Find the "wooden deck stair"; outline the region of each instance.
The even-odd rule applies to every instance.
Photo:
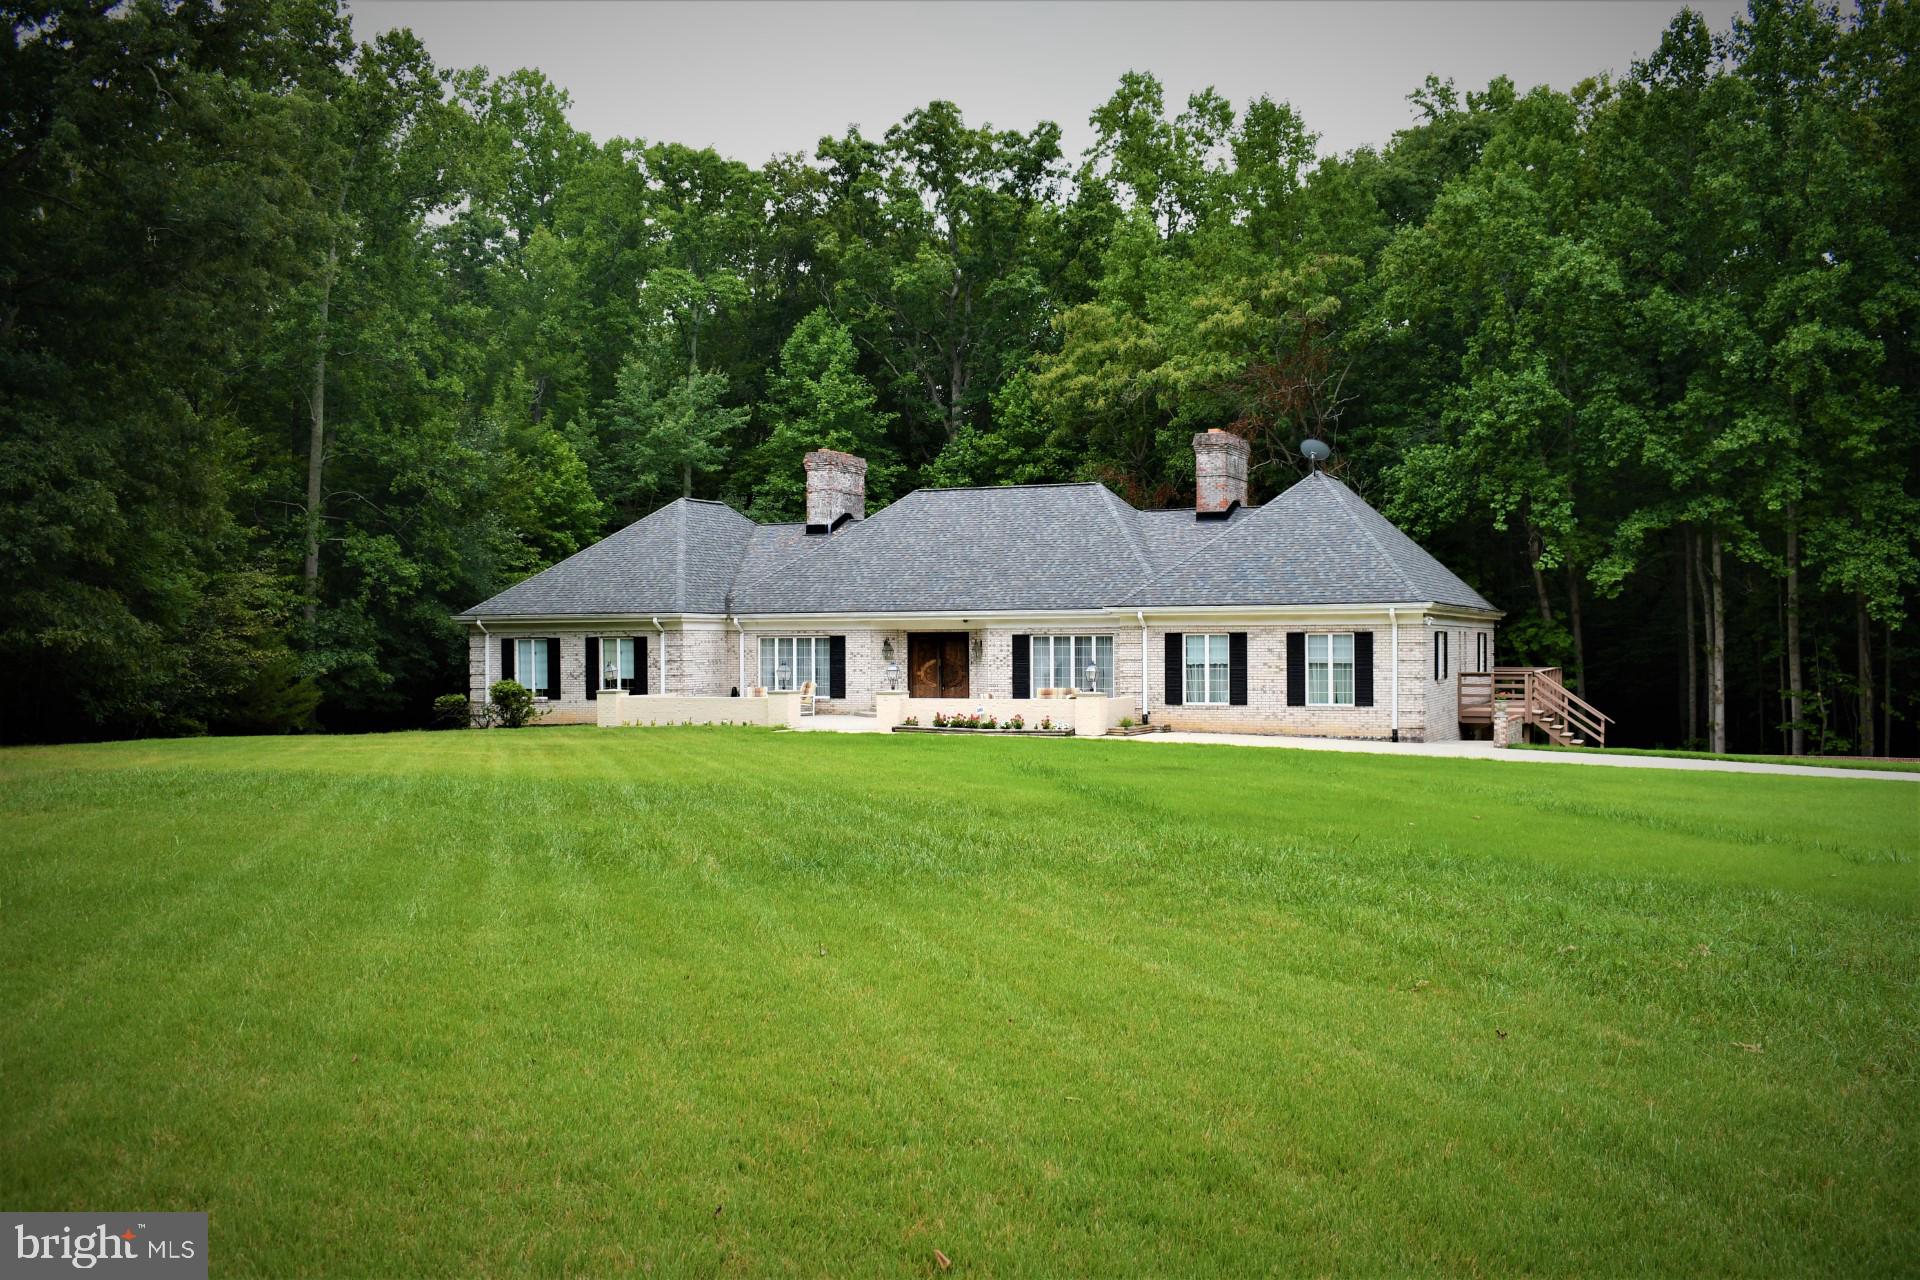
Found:
[[[1459,676],[1459,721],[1464,724],[1492,724],[1494,702],[1506,702],[1510,714],[1518,714],[1523,725],[1532,725],[1549,741],[1559,745],[1594,745],[1604,747],[1607,727],[1613,720],[1565,687],[1560,667],[1498,667],[1488,672],[1462,672]]]

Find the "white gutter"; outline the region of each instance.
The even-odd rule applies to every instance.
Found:
[[[668,692],[668,675],[667,658],[665,638],[666,634],[665,629],[659,622],[657,615],[651,618],[653,624],[660,634],[660,658],[661,686],[660,693],[665,696]]]
[[[1391,627],[1392,674],[1391,681],[1391,741],[1399,742],[1399,653],[1397,637],[1397,610],[1390,606],[1388,610]]]
[[[1136,610],[1136,614],[1141,630],[1141,675],[1140,706],[1142,722],[1145,723],[1149,714],[1148,707],[1147,681],[1148,663],[1148,632],[1143,610]]]

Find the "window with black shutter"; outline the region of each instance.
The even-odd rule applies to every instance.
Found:
[[[1243,706],[1248,704],[1248,632],[1229,633],[1229,692],[1228,701],[1230,705]]]
[[[1168,633],[1165,637],[1164,666],[1164,685],[1163,702],[1169,706],[1183,706],[1184,670],[1184,637],[1182,633]]]
[[[1017,634],[1012,637],[1011,644],[1012,697],[1025,699],[1031,697],[1031,635]]]
[[[546,643],[548,656],[546,696],[549,700],[558,701],[561,696],[561,671],[560,642],[558,638],[547,638]]]
[[[1302,632],[1289,632],[1286,637],[1286,672],[1287,706],[1306,706],[1306,635]]]
[[[1353,651],[1353,683],[1354,705],[1358,707],[1374,706],[1374,632],[1355,632]]]
[[[837,700],[846,698],[846,637],[837,635],[830,638],[829,679],[828,698]]]
[[[603,681],[601,658],[601,640],[597,637],[588,636],[585,641],[585,695],[588,700],[597,700],[598,693]]]

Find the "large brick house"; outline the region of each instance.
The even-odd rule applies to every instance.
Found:
[[[1193,510],[1140,511],[1097,483],[917,490],[867,517],[863,459],[827,450],[807,455],[807,523],[759,525],[718,502],[682,498],[456,617],[470,628],[470,694],[479,701],[494,680],[514,677],[546,701],[549,721],[593,721],[602,691],[707,698],[814,683],[820,712],[867,714],[883,689],[987,703],[1068,687],[1102,692],[1136,718],[1184,729],[1434,740],[1459,737],[1457,673],[1490,670],[1499,611],[1335,478],[1316,471],[1262,507],[1247,506],[1247,443],[1215,430],[1195,436],[1197,499]]]

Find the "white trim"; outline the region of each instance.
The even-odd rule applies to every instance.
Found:
[[[1305,706],[1330,709],[1351,708],[1357,706],[1357,644],[1353,643],[1357,633],[1350,631],[1303,631],[1303,646]],[[1335,699],[1336,685],[1334,671],[1337,661],[1334,652],[1333,640],[1341,635],[1350,639],[1350,657],[1347,663],[1352,670],[1348,702],[1342,702]],[[1328,700],[1316,703],[1312,699],[1312,670],[1315,664],[1326,667]],[[1312,656],[1311,639],[1324,636],[1328,641],[1325,658],[1321,664],[1316,664]]]
[[[699,630],[702,624],[724,630],[729,622],[742,629],[819,629],[843,632],[852,629],[911,629],[916,622],[953,630],[948,624],[957,621],[970,627],[1019,629],[1024,626],[1064,628],[1077,625],[1112,626],[1118,616],[1147,620],[1147,610],[1126,606],[1104,606],[1088,609],[1054,610],[926,611],[764,614],[600,615],[557,614],[491,618],[495,628],[517,628],[653,626],[660,629]],[[1176,630],[1181,622],[1200,621],[1211,623],[1284,621],[1300,623],[1387,619],[1400,610],[1449,622],[1490,625],[1504,617],[1504,610],[1481,610],[1426,601],[1407,601],[1358,604],[1194,606],[1152,609],[1150,623]],[[480,626],[484,620],[473,615],[453,615],[453,621]]]
[[[1183,706],[1199,707],[1231,706],[1232,668],[1232,644],[1231,633],[1221,632],[1181,632],[1181,677]],[[1197,700],[1192,696],[1189,668],[1193,665],[1190,659],[1188,646],[1195,638],[1207,641],[1203,648],[1203,660],[1199,665],[1208,670],[1206,692],[1209,696],[1204,700]],[[1212,696],[1216,691],[1212,685],[1211,639],[1222,639],[1226,644],[1227,685],[1218,691],[1218,699]]]

